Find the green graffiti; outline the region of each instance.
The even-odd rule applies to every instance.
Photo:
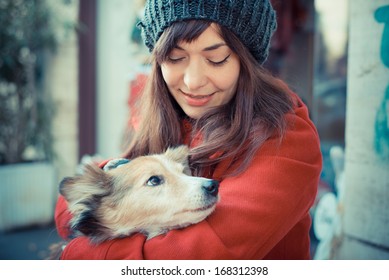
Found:
[[[388,86],[384,95],[383,101],[381,103],[376,115],[375,128],[375,150],[381,157],[385,159],[389,159],[389,117],[388,119],[389,111],[389,86]],[[377,11],[376,9],[374,16],[377,22],[384,24],[384,29],[381,42],[380,52],[380,56],[383,63],[386,67],[389,67],[389,5],[378,8]]]
[[[375,17],[376,21],[380,23],[384,23],[384,28],[381,45],[380,55],[383,62],[388,68],[389,66],[389,5],[378,8],[375,13]]]
[[[376,115],[375,128],[375,149],[378,154],[383,158],[389,158],[389,121],[388,117],[389,105],[389,86],[388,86],[385,94],[384,99],[381,103]]]

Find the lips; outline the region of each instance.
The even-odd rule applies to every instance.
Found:
[[[212,96],[216,93],[214,93],[207,95],[199,95],[189,94],[181,91],[188,105],[193,106],[203,106],[207,104],[212,98]]]

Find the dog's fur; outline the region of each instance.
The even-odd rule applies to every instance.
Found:
[[[181,228],[201,221],[212,213],[218,200],[218,182],[214,180],[191,176],[188,166],[188,146],[180,146],[175,148],[170,148],[163,154],[145,156],[139,157],[130,161],[120,160],[111,161],[105,166],[105,170],[93,165],[86,165],[83,174],[63,179],[60,185],[60,192],[68,202],[68,208],[72,215],[70,226],[75,235],[86,235],[94,244],[106,240],[130,235],[136,232],[142,232],[149,239],[173,229]]]

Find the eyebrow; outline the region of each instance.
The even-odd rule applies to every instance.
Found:
[[[210,51],[215,50],[223,46],[227,46],[227,44],[223,42],[224,43],[218,43],[207,47],[202,50],[203,51]],[[183,48],[177,45],[174,48],[185,51]]]
[[[226,43],[217,43],[219,44],[215,44],[211,46],[204,48],[203,51],[209,51],[217,49],[223,46],[226,46]]]

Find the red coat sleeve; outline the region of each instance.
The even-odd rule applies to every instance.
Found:
[[[66,246],[61,259],[262,259],[270,256],[274,258],[306,258],[309,254],[309,211],[315,199],[322,164],[322,160],[317,132],[309,118],[307,108],[301,104],[293,114],[287,115],[291,125],[281,143],[277,137],[267,140],[257,153],[247,170],[238,176],[225,179],[220,184],[220,195],[221,199],[215,211],[204,221],[180,230],[173,230],[164,235],[148,240],[139,233],[129,237],[104,242],[98,245],[91,245],[86,237],[80,237],[73,240]]]
[[[69,222],[71,218],[71,215],[67,208],[67,203],[64,198],[64,197],[60,195],[57,201],[54,218],[55,218],[55,222],[57,231],[60,237],[61,237],[65,240],[69,238],[71,232],[69,228]]]

